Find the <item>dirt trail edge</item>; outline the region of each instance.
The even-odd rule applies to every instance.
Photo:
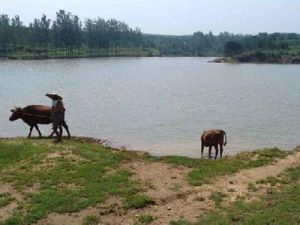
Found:
[[[271,176],[276,176],[280,174],[290,167],[294,167],[300,164],[300,151],[290,155],[285,158],[266,166],[243,170],[232,175],[224,176],[218,178],[210,184],[199,186],[192,186],[188,184],[185,178],[190,169],[182,166],[178,167],[163,163],[127,162],[125,168],[129,170],[134,174],[133,179],[143,184],[145,188],[141,194],[148,195],[154,199],[156,204],[142,209],[132,209],[121,212],[117,210],[103,215],[100,209],[102,207],[89,208],[78,213],[64,215],[50,214],[47,219],[42,220],[37,224],[51,224],[56,225],[59,220],[72,221],[73,225],[81,224],[84,216],[89,215],[94,215],[100,218],[101,224],[128,225],[134,224],[137,220],[138,216],[147,214],[152,216],[155,220],[150,224],[169,224],[170,221],[184,218],[194,223],[202,215],[209,210],[215,207],[215,202],[209,198],[212,193],[217,192],[226,193],[225,204],[235,200],[239,197],[243,197],[250,201],[256,198],[257,194],[262,193],[267,190],[262,188],[258,192],[252,193],[248,190],[248,184]]]

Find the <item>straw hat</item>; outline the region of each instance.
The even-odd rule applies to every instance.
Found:
[[[63,100],[63,98],[57,94],[53,92],[54,93],[47,93],[46,96],[53,100]]]

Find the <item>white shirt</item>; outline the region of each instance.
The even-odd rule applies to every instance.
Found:
[[[52,106],[55,107],[56,107],[56,103],[57,104],[59,100],[53,100],[52,102]]]

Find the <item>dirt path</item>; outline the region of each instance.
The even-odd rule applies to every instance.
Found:
[[[145,184],[151,184],[149,188],[143,192],[155,199],[156,205],[139,210],[130,210],[125,214],[121,216],[113,216],[109,215],[101,217],[101,221],[105,224],[133,224],[138,215],[148,214],[156,218],[152,224],[167,224],[172,220],[177,220],[181,218],[185,218],[192,222],[197,220],[198,217],[216,205],[209,197],[214,192],[222,192],[227,195],[224,200],[228,202],[234,201],[237,197],[243,197],[249,200],[254,199],[256,195],[267,190],[262,188],[257,192],[253,193],[248,190],[249,181],[255,183],[255,181],[269,177],[278,175],[288,168],[295,166],[300,164],[300,151],[267,166],[243,170],[235,174],[218,178],[213,183],[197,187],[190,186],[184,179],[189,169],[183,167],[177,168],[161,163],[146,163],[134,162],[127,166],[134,174],[133,178]]]

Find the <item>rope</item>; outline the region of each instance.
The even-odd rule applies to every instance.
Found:
[[[31,114],[20,112],[16,112],[23,115],[34,117],[45,118],[50,118],[50,116],[44,116]]]

